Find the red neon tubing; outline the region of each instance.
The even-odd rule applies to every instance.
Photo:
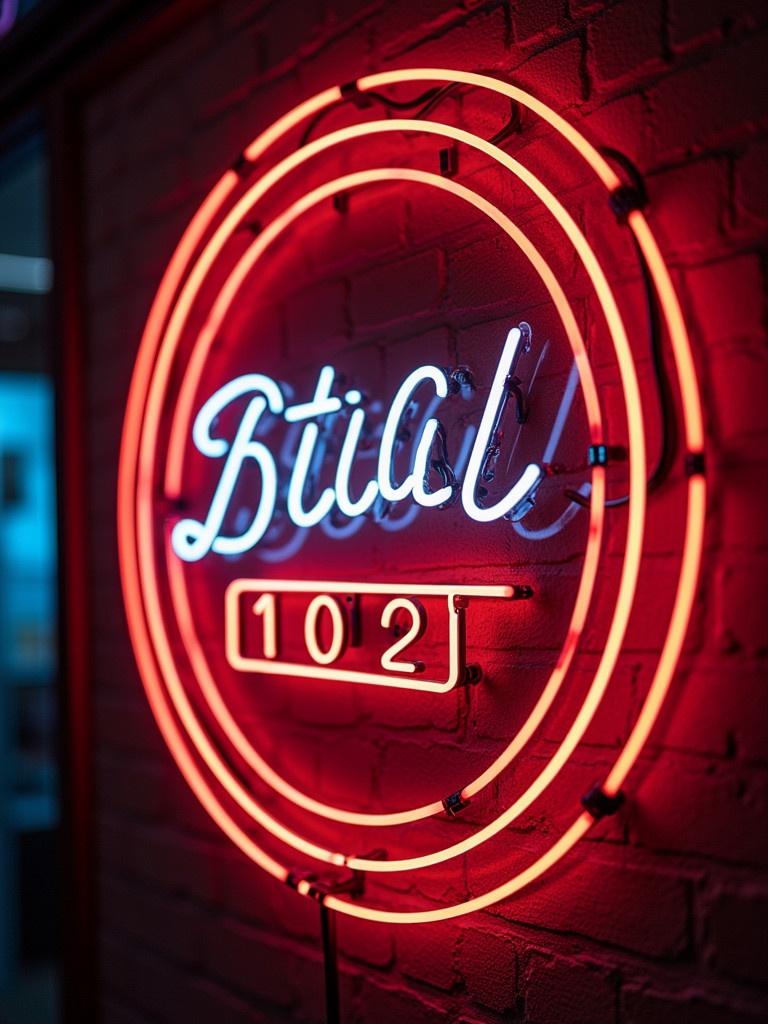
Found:
[[[636,750],[626,747],[627,757],[618,759],[613,773],[626,775],[637,752],[653,723],[648,721],[668,685],[685,631],[699,569],[705,500],[705,480],[694,476],[689,483],[689,509],[684,546],[683,566],[668,636],[663,647],[659,667],[644,707],[633,734]],[[630,215],[630,225],[645,252],[670,332],[676,366],[681,383],[686,440],[690,451],[700,451],[703,443],[700,402],[687,334],[665,266],[642,215]],[[130,493],[133,471],[130,458],[135,442],[135,430],[143,396],[140,384],[141,355],[153,358],[151,323],[167,314],[159,291],[146,329],[128,403],[121,458],[119,517],[121,532],[121,568],[132,635],[141,640],[147,633],[136,624],[143,611],[135,574],[135,549],[127,525],[132,525],[133,510],[121,499]],[[341,900],[327,901],[340,911],[378,920],[409,922],[435,920],[479,909],[518,890],[563,856],[591,824],[591,818],[582,814],[561,840],[518,877],[472,901],[435,911],[394,913],[350,904]],[[611,169],[578,132],[533,97],[485,76],[428,69],[424,70],[392,72],[362,80],[359,87],[371,88],[393,82],[429,79],[445,81],[458,80],[512,96],[542,115],[572,143],[610,189],[618,183]],[[177,732],[182,771],[216,820],[243,850],[279,878],[282,870],[255,846],[221,809],[220,815],[210,810],[209,791],[201,792],[194,777],[190,780],[190,762],[183,757],[185,747]],[[250,156],[257,156],[301,118],[294,110],[260,137],[248,150]],[[326,97],[338,98],[338,90],[327,90],[320,102],[316,96],[302,106],[320,110]],[[143,665],[149,677],[156,672],[149,646],[140,653],[149,655]],[[160,723],[168,739],[166,721]]]

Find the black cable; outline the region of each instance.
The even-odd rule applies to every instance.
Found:
[[[371,105],[371,102],[378,102],[388,110],[397,111],[412,111],[414,107],[418,108],[411,114],[414,119],[425,119],[443,100],[460,88],[461,83],[452,82],[443,86],[433,87],[411,100],[394,100],[377,91],[360,92],[353,88],[348,88],[339,100],[318,112],[307,124],[299,140],[298,148],[305,146],[309,141],[317,127],[327,115],[345,103],[351,101],[361,107]],[[521,127],[521,107],[516,101],[512,101],[512,110],[508,122],[489,140],[491,144],[497,145],[511,135],[519,131]]]
[[[419,118],[426,116],[455,86],[455,82],[449,85],[442,87],[432,87],[413,99],[400,101],[392,99],[376,91],[357,92],[353,89],[349,89],[338,101],[322,109],[309,121],[300,138],[298,148],[301,148],[307,144],[316,128],[327,115],[352,99],[353,103],[356,97],[368,106],[371,101],[381,103],[387,110],[406,111],[421,107],[413,116]]]
[[[329,909],[321,901],[320,910],[324,966],[326,1018],[325,1024],[340,1024],[340,1008],[338,958],[335,911]]]
[[[677,448],[678,434],[674,400],[665,367],[663,348],[663,332],[653,280],[647,262],[633,232],[632,238],[641,271],[646,301],[651,356],[662,430],[660,449],[656,464],[647,482],[647,493],[653,493],[665,482],[671,470]],[[635,209],[645,204],[647,197],[644,181],[638,170],[625,155],[616,150],[605,148],[601,153],[610,157],[626,171],[632,184],[628,187],[634,194]],[[590,499],[571,489],[564,492],[570,500],[586,508],[590,507]],[[628,503],[629,495],[604,501],[608,508],[619,507]],[[628,196],[627,187],[623,187],[623,200]],[[617,215],[621,215],[614,204]]]

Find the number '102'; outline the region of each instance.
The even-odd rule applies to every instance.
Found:
[[[316,664],[325,666],[333,664],[342,657],[351,641],[351,630],[348,614],[339,598],[329,594],[320,594],[311,599],[304,614],[303,630],[304,644],[307,654]],[[380,665],[385,671],[412,673],[424,671],[424,664],[417,660],[399,660],[407,648],[423,635],[427,626],[427,613],[419,601],[408,597],[396,597],[387,602],[381,614],[380,627],[389,632],[399,611],[409,620],[406,630],[381,654]],[[260,623],[263,655],[265,659],[274,660],[280,658],[280,608],[277,596],[273,593],[264,593],[252,604],[252,612]],[[324,617],[330,626],[330,639],[324,643],[321,637],[321,621]]]

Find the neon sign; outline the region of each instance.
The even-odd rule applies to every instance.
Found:
[[[641,207],[628,203],[621,227],[637,246],[664,321],[676,376],[687,459],[677,492],[684,512],[678,574],[654,669],[635,720],[584,805],[563,805],[564,824],[543,835],[533,856],[517,849],[509,877],[449,905],[392,906],[389,889],[361,899],[325,891],[316,879],[327,867],[359,872],[372,883],[389,873],[424,872],[492,845],[537,802],[555,789],[600,709],[617,690],[616,671],[641,588],[645,524],[648,517],[646,427],[632,336],[602,261],[556,191],[493,140],[425,116],[362,120],[296,144],[296,132],[335,104],[416,83],[490,92],[518,104],[548,124],[585,164],[617,207],[627,190],[605,157],[553,110],[520,89],[486,75],[433,69],[382,72],[317,94],[281,118],[248,146],[237,166],[224,174],[196,213],[173,254],[147,320],[129,394],[119,472],[119,536],[122,582],[131,637],[147,697],[171,754],[205,810],[243,853],[276,879],[340,912],[377,921],[416,923],[459,916],[511,897],[559,862],[613,804],[648,739],[670,686],[689,621],[699,571],[706,499],[701,405],[687,330],[666,266]],[[498,230],[538,282],[570,364],[541,452],[524,458],[503,433],[513,406],[526,417],[511,377],[531,330],[510,308],[505,335],[497,336],[482,408],[468,427],[448,429],[459,380],[436,359],[415,358],[387,394],[339,382],[338,360],[315,364],[312,387],[294,389],[264,365],[229,367],[215,345],[254,270],[262,267],[290,230],[334,195],[396,183],[462,202]],[[234,711],[233,696],[257,685],[299,679],[303,687],[354,683],[374,701],[391,688],[405,699],[439,701],[482,675],[471,660],[473,614],[507,623],[552,599],[529,583],[524,565],[512,570],[477,561],[473,581],[450,558],[439,568],[452,579],[417,580],[407,563],[396,579],[382,579],[372,559],[372,521],[402,546],[411,533],[493,537],[503,528],[503,543],[548,543],[561,530],[578,526],[584,547],[558,651],[510,736],[451,791],[398,807],[349,806],[303,787],[268,756]],[[453,145],[502,169],[554,220],[560,238],[572,247],[604,329],[623,402],[626,502],[617,526],[607,520],[609,473],[615,426],[608,415],[582,327],[551,257],[501,206],[454,176],[414,166],[368,166],[333,177],[280,206],[273,196],[342,150],[380,137]],[[410,826],[457,815],[471,799],[481,811],[489,790],[534,742],[548,716],[558,707],[570,708],[568,721],[540,764],[483,823],[428,849]],[[563,469],[555,460],[579,392],[586,455],[578,466],[577,501],[553,502],[549,519],[534,519],[533,506]],[[588,624],[593,622],[608,536],[620,554],[598,644],[581,687],[572,678]],[[315,575],[305,570],[328,555],[310,541],[325,535],[354,548],[344,573]],[[359,827],[393,835],[397,851],[386,857],[360,853]],[[248,245],[230,246],[239,227],[267,210]],[[263,568],[272,557],[291,569],[274,576]],[[503,461],[509,480],[488,492]],[[220,617],[221,631],[207,629],[211,608]],[[292,432],[293,447],[278,445],[279,431]],[[420,409],[402,437],[416,395]],[[329,841],[328,822],[338,830],[339,843]],[[286,525],[297,532],[286,542],[280,532]]]

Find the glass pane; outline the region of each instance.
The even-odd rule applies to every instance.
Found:
[[[56,920],[56,836],[59,820],[56,735],[56,519],[53,394],[50,360],[49,306],[52,275],[47,236],[47,165],[42,137],[27,131],[2,148],[5,154],[0,161],[0,894],[0,1020],[6,1024],[47,1023],[57,1019]]]

